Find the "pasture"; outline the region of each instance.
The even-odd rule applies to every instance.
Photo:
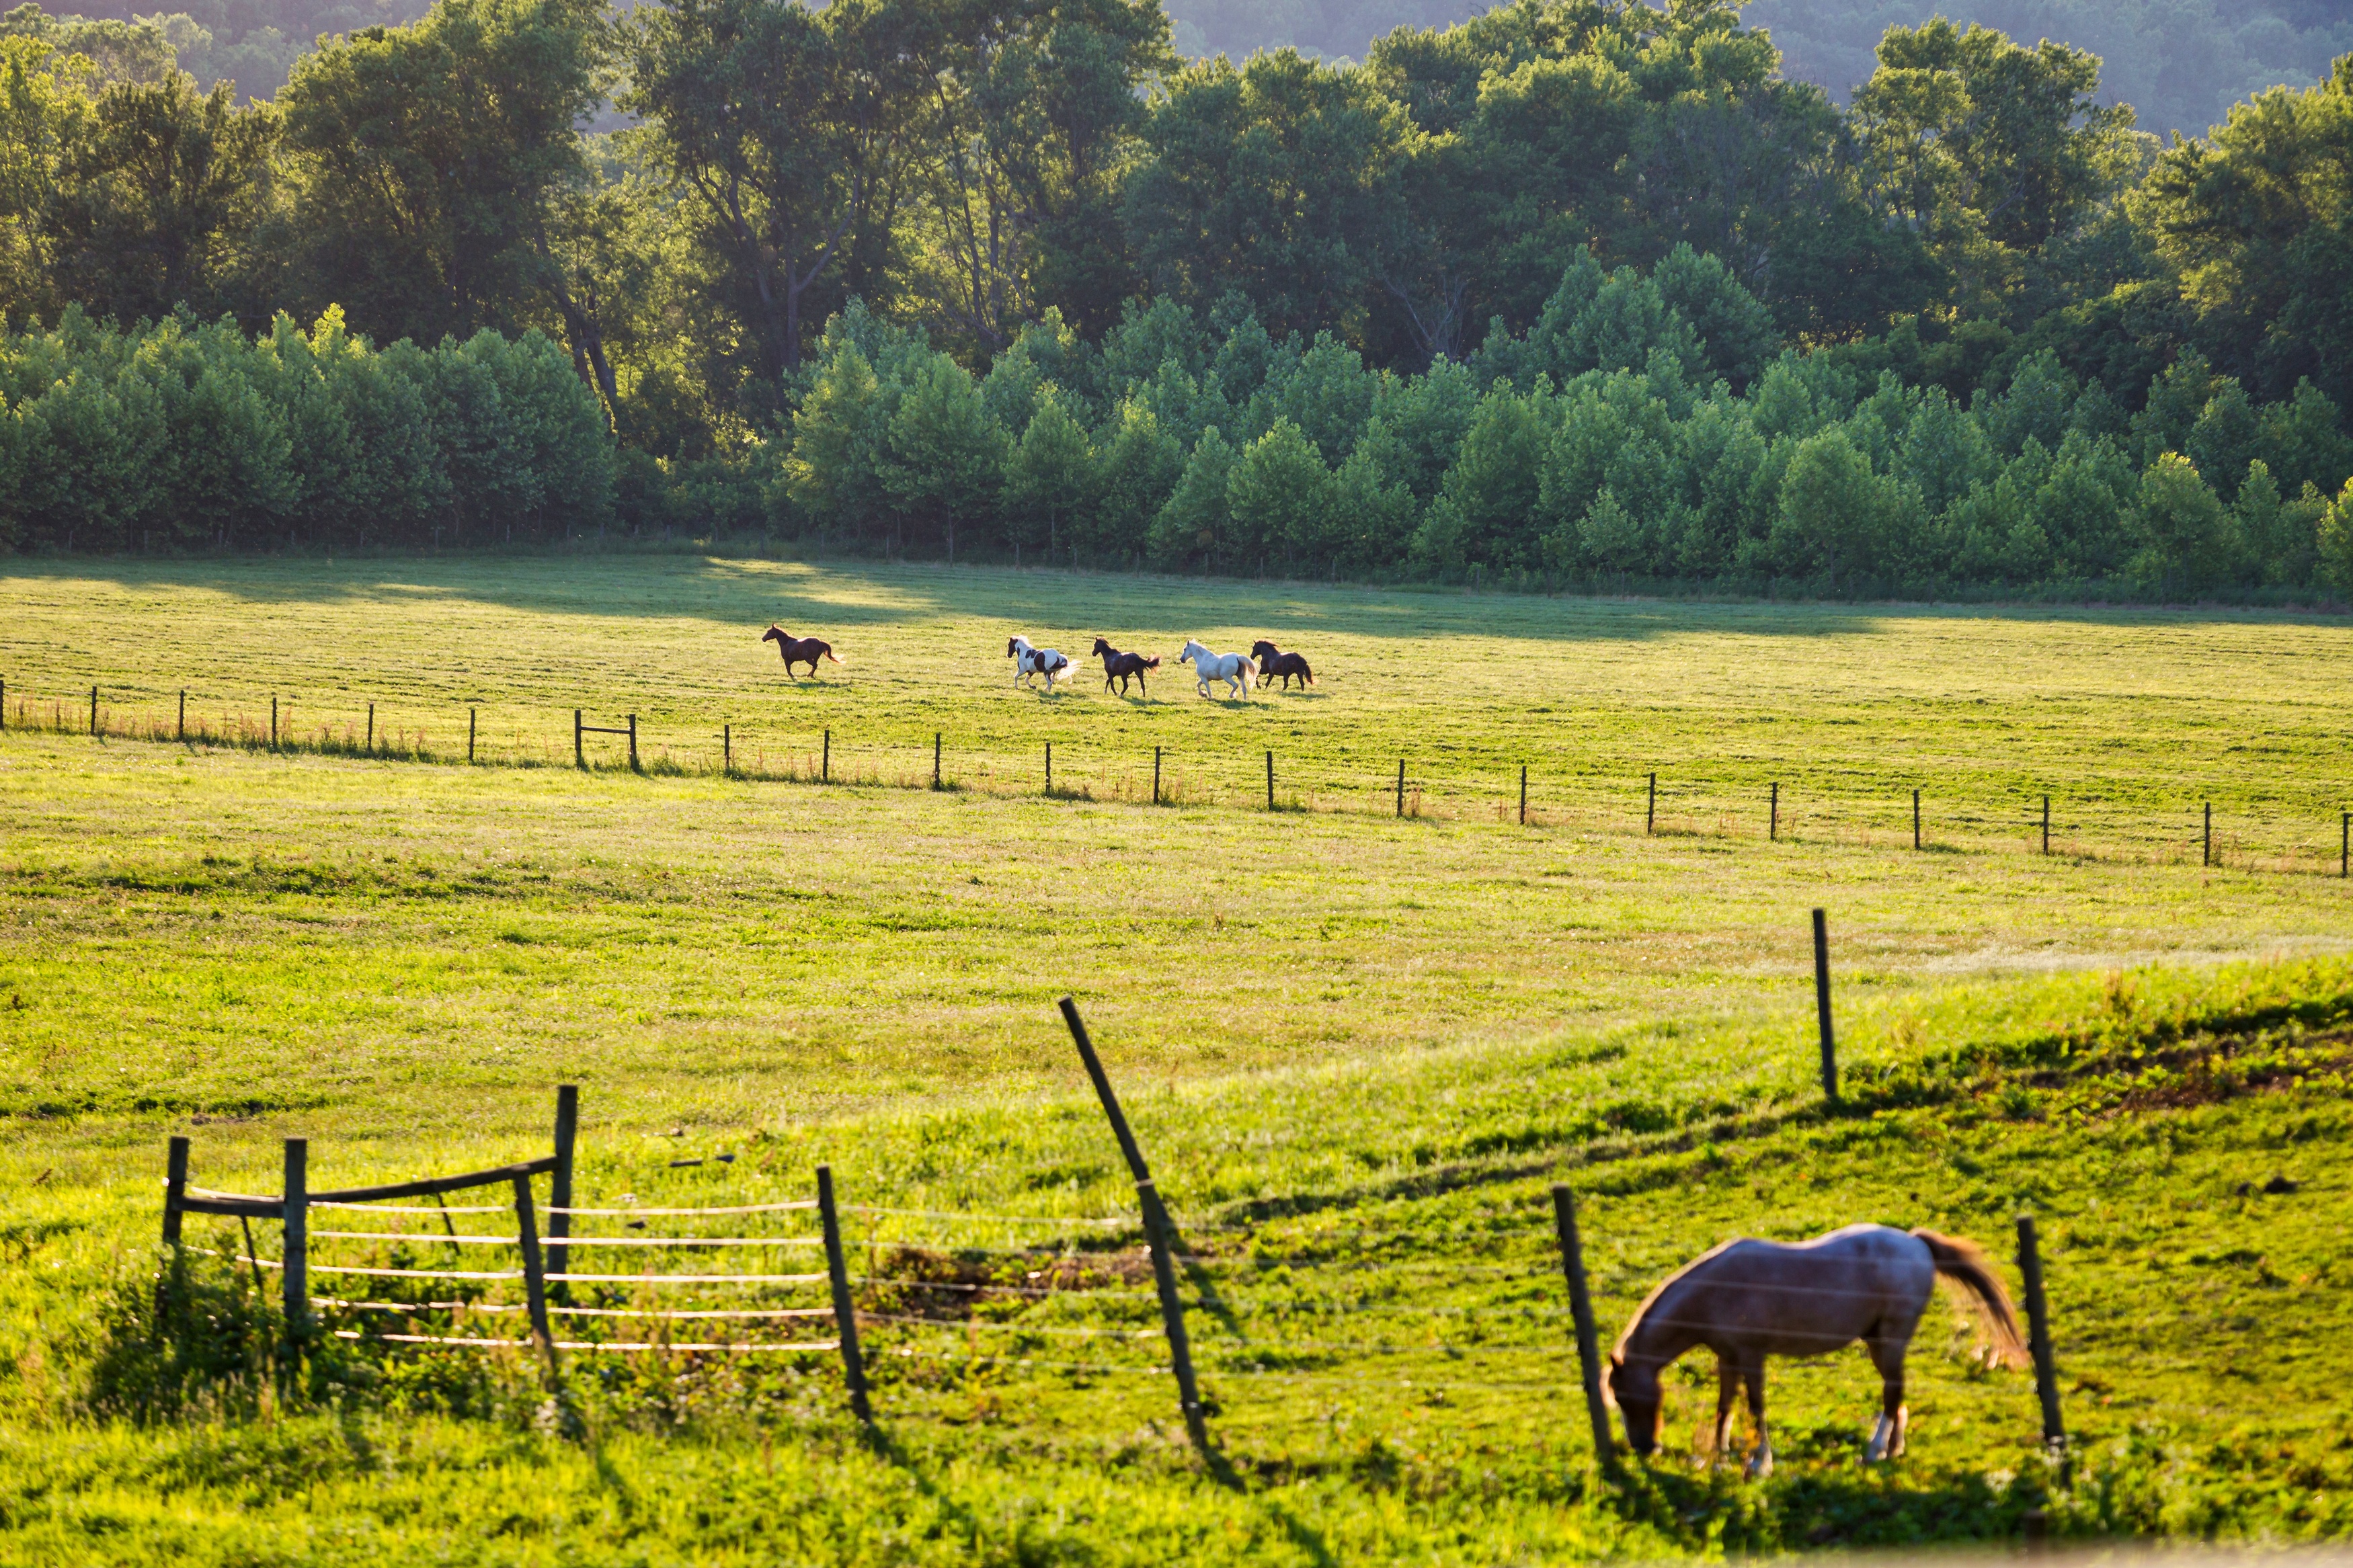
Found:
[[[2353,1490],[2335,1375],[2353,1332],[2339,1261],[2347,1221],[2348,889],[2333,874],[2347,721],[2338,703],[2347,630],[2331,621],[2139,615],[1576,602],[917,569],[847,570],[691,556],[20,568],[0,589],[0,1553],[26,1560],[1441,1563],[2014,1536],[2022,1511],[2103,1532],[2341,1534]],[[576,1362],[588,1437],[551,1432],[525,1363],[355,1351],[304,1396],[232,1384],[144,1426],[141,1322],[164,1135],[187,1131],[200,1181],[275,1191],[278,1138],[307,1134],[322,1185],[481,1165],[543,1152],[549,1085],[583,1085],[582,1188],[592,1201],[758,1202],[801,1195],[827,1160],[850,1203],[917,1212],[860,1216],[882,1440],[860,1440],[827,1358]],[[2083,1436],[2073,1487],[2036,1453],[2029,1379],[1986,1371],[1943,1306],[1915,1346],[1911,1455],[1865,1468],[1876,1384],[1860,1353],[1772,1365],[1776,1475],[1708,1471],[1691,1454],[1713,1388],[1703,1353],[1671,1383],[1667,1457],[1620,1493],[1590,1476],[1545,1189],[1567,1180],[1587,1195],[1585,1226],[1605,1333],[1662,1272],[1735,1233],[1797,1237],[1859,1218],[1977,1236],[2006,1258],[2010,1215],[2042,1215],[2070,1426]],[[1182,1442],[1147,1303],[1113,1289],[1040,1300],[1045,1277],[1133,1285],[1134,1203],[1051,1002],[1079,996],[1198,1262],[1187,1289],[1226,1479],[1204,1473]],[[125,725],[185,686],[223,718],[280,696],[299,739],[376,704],[448,763],[478,706],[501,764],[468,766],[25,731],[15,704],[99,686]],[[1051,698],[1013,689],[1006,637],[1080,655],[1096,633],[1166,657],[1187,637],[1245,650],[1259,635],[1314,658],[1318,684],[1224,704],[1172,663],[1124,703],[1081,679]],[[1849,1104],[1826,1114],[1814,1089],[1807,908],[1828,907]],[[640,714],[649,772],[569,768],[571,710]],[[786,680],[765,626],[828,637],[849,662]],[[1421,796],[1400,819],[1381,790],[1405,755]],[[1172,806],[1147,802],[1150,748],[1174,757]],[[2069,802],[2048,858],[2024,804]],[[833,787],[789,779],[834,731]],[[754,751],[750,773],[719,772],[718,723]],[[2200,866],[2192,813],[2209,798],[2221,864]],[[1909,789],[1938,808],[1924,852],[1910,849]],[[1643,833],[1641,778],[1662,773],[1662,832]],[[955,1310],[925,1306],[922,1278],[965,1281]],[[1261,759],[1275,749],[1283,812],[1266,812]],[[203,1275],[227,1301],[241,1286],[226,1265]]]

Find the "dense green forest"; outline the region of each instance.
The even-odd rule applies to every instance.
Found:
[[[860,548],[1207,570],[1561,583],[1707,582],[1823,592],[2084,589],[2175,595],[2353,586],[2353,55],[2314,87],[2261,92],[2208,137],[2161,143],[2106,98],[2089,54],[1939,22],[1888,31],[1846,103],[1788,75],[1773,42],[1724,4],[1524,0],[1454,27],[1390,31],[1355,66],[1279,52],[1185,65],[1153,0],[838,0],[820,12],[772,0],[668,0],[615,17],[594,0],[444,0],[412,26],[360,27],[298,58],[283,91],[249,104],[156,62],[153,25],[50,24],[20,10],[0,41],[0,536],[33,549],[477,542],[610,529],[766,530]],[[580,133],[611,102],[628,129]]]

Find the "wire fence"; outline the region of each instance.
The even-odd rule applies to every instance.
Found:
[[[1043,742],[1023,749],[935,732],[854,735],[687,719],[584,725],[580,716],[485,702],[460,710],[350,699],[235,698],[110,688],[37,692],[0,681],[0,728],[145,742],[416,763],[726,776],[749,782],[965,791],[1008,796],[1397,818],[1493,822],[1544,831],[2049,857],[2061,861],[2200,865],[2274,874],[2353,877],[2353,815],[2321,784],[2264,792],[2250,774],[2233,773],[2219,792],[2195,793],[2172,773],[2036,779],[2019,763],[1901,771],[1701,757],[1642,774],[1478,748],[1450,747],[1441,756],[1346,759],[1255,750],[1201,752]]]

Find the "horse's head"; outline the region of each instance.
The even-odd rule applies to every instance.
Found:
[[[1269,640],[1261,639],[1253,644],[1250,652],[1253,658],[1264,659],[1275,657],[1279,649]]]
[[[764,642],[773,641],[782,645],[790,640],[787,635],[777,626],[771,625],[760,639]]]
[[[1209,650],[1196,640],[1187,639],[1177,657],[1182,660],[1190,661],[1208,655]]]
[[[1008,639],[1007,657],[1012,658],[1028,649],[1029,646],[1024,638],[1017,636]]]
[[[1611,1402],[1617,1405],[1624,1423],[1629,1445],[1638,1457],[1648,1458],[1656,1447],[1660,1398],[1658,1364],[1648,1360],[1630,1362],[1614,1353],[1610,1359],[1606,1383]]]
[[[1109,656],[1116,652],[1104,637],[1098,637],[1094,641],[1092,652],[1097,655]]]

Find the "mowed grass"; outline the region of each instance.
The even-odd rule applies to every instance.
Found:
[[[2010,1535],[2031,1505],[2071,1531],[2331,1536],[2353,1521],[2342,1410],[2348,890],[2332,870],[2342,627],[2313,622],[1550,602],[653,558],[220,566],[9,580],[10,729],[0,752],[0,1559],[31,1561],[1526,1562]],[[544,1149],[553,1084],[584,1085],[583,1196],[639,1205],[798,1198],[829,1161],[852,1215],[883,1436],[858,1437],[826,1356],[575,1358],[586,1439],[550,1432],[527,1361],[454,1372],[448,1353],[333,1346],[306,1399],[236,1386],[142,1427],[121,1369],[144,1364],[163,1138],[189,1132],[200,1184],[275,1191],[280,1137],[308,1135],[316,1185],[495,1163]],[[1960,1231],[2006,1252],[2020,1207],[2042,1215],[2078,1481],[2063,1487],[2039,1458],[2029,1381],[1979,1367],[1940,1307],[1915,1347],[1913,1457],[1878,1471],[1859,1463],[1877,1394],[1859,1352],[1772,1373],[1778,1474],[1750,1485],[1691,1452],[1713,1382],[1703,1357],[1677,1375],[1665,1459],[1617,1490],[1589,1474],[1546,1189],[1578,1187],[1606,1335],[1664,1271],[1730,1234],[1799,1237],[1860,1218]],[[512,716],[600,702],[652,718],[835,728],[836,760],[898,756],[834,787],[678,772],[472,767],[19,731],[13,706],[28,686],[112,683],[152,708],[194,666],[248,715],[280,680],[301,713],[376,698],[387,724],[493,692]],[[1176,640],[1221,600],[1236,641],[1307,630],[1320,695],[1226,708],[1176,688],[1149,705],[1007,689],[1005,630],[1108,623]],[[1124,1174],[1051,1004],[1078,994],[1195,1256],[1186,1283],[1225,1474],[1194,1458],[1173,1415]],[[2175,836],[2042,858],[2015,824],[2023,782],[2063,762]],[[794,692],[743,642],[811,604],[840,610],[851,667]],[[1831,910],[1847,1103],[1819,1106],[1806,910]],[[1729,805],[1641,833],[1641,754],[1674,750]],[[1111,760],[1161,743],[1195,772],[1173,809],[1109,799]],[[1276,741],[1351,786],[1270,817],[1253,772]],[[1936,757],[1958,804],[1914,855],[1906,769]],[[2278,834],[2202,868],[2184,801]],[[1369,756],[1410,749],[1427,787],[1419,818],[1388,816]],[[1021,758],[1046,737],[1093,800],[1039,798]],[[1542,735],[1553,809],[1517,824],[1515,754]],[[929,732],[964,720],[960,791],[926,791]],[[1747,790],[1779,777],[1799,832],[1767,843]],[[320,1257],[390,1263],[398,1248],[338,1241]],[[211,1262],[208,1288],[234,1300],[244,1275]]]
[[[1393,812],[1398,763],[1406,763],[1409,807],[1451,816],[1516,816],[1521,767],[1538,818],[1621,828],[1644,819],[1647,775],[1659,774],[1658,827],[1763,837],[1777,783],[1784,833],[1909,844],[1915,788],[1929,843],[2010,854],[2039,847],[2045,794],[2061,852],[2199,859],[2206,802],[2216,807],[2215,849],[2225,860],[2316,871],[2337,868],[2348,724],[2341,688],[2353,633],[2341,616],[1606,601],[913,566],[857,568],[692,555],[26,564],[0,581],[0,659],[12,720],[86,728],[92,685],[108,724],[174,727],[183,689],[193,726],[266,737],[273,697],[288,738],[359,746],[375,702],[378,741],[462,758],[470,707],[481,758],[570,763],[573,710],[610,726],[637,712],[648,765],[717,769],[727,726],[739,766],[815,775],[830,730],[833,777],[927,784],[937,735],[946,777],[969,788],[1037,793],[1051,742],[1058,788],[1148,800],[1155,746],[1169,795],[1244,809],[1263,808],[1268,751],[1282,805]],[[1187,636],[1235,652],[1265,636],[1312,658],[1318,685],[1239,702],[1204,701],[1173,656]],[[1052,697],[1013,689],[1004,647],[1017,632],[1079,660],[1074,682]],[[1145,699],[1106,696],[1089,648],[1096,636],[1166,659]],[[759,632],[770,623],[831,640],[848,662],[793,683]],[[620,765],[625,742],[589,736],[592,763]]]

